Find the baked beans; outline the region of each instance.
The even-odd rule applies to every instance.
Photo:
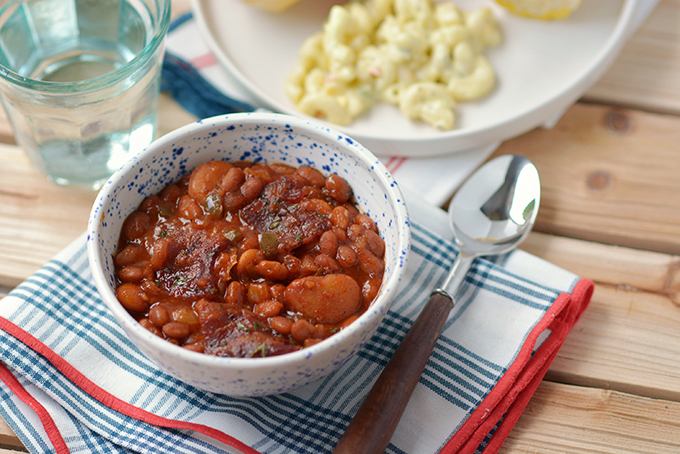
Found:
[[[374,221],[355,206],[350,185],[337,174],[325,176],[318,170],[308,166],[293,167],[283,164],[211,161],[198,166],[193,172],[144,200],[123,224],[116,256],[117,296],[124,308],[148,330],[170,342],[190,350],[219,356],[242,357],[261,357],[279,355],[313,345],[345,328],[367,309],[378,293],[383,277],[385,244]]]

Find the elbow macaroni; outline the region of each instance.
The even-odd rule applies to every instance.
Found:
[[[485,7],[465,12],[453,3],[430,0],[352,0],[349,4],[333,6],[322,30],[309,37],[300,49],[298,64],[286,80],[285,91],[301,112],[345,126],[380,102],[394,104],[409,119],[425,122],[441,130],[453,129],[455,121],[454,108],[457,102],[466,102],[484,97],[495,88],[496,74],[482,53],[486,48],[498,45],[501,40],[500,31],[491,10]]]

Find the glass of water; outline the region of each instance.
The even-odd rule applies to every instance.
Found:
[[[57,184],[70,184],[98,188],[125,162],[153,141],[156,127],[161,65],[164,52],[164,43],[170,20],[171,0],[9,0],[0,9],[0,95],[18,145],[26,151],[34,165]]]

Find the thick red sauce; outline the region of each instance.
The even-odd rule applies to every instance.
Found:
[[[258,357],[279,355],[315,344],[347,326],[366,310],[378,292],[383,278],[385,245],[374,222],[353,204],[351,187],[338,175],[323,176],[318,170],[305,166],[296,168],[281,164],[232,163],[213,161],[198,166],[192,173],[145,200],[124,222],[115,259],[118,300],[146,329],[179,346],[212,355],[236,357]]]

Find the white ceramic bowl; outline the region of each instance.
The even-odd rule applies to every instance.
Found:
[[[347,136],[325,126],[287,115],[260,113],[233,114],[206,119],[179,129],[159,139],[121,169],[103,186],[93,206],[88,227],[88,257],[95,283],[106,305],[140,351],[168,373],[189,384],[208,391],[235,396],[258,396],[285,392],[320,379],[338,368],[371,337],[388,309],[404,271],[410,243],[409,221],[404,200],[396,183],[378,159],[361,145]],[[346,179],[353,188],[359,208],[374,219],[386,243],[384,280],[379,293],[371,307],[346,329],[309,348],[275,357],[259,358],[224,358],[189,351],[171,344],[147,331],[122,307],[115,296],[114,267],[113,261],[123,220],[148,196],[156,193],[201,163],[215,159],[284,162],[295,166],[310,165],[327,174],[336,173]]]

